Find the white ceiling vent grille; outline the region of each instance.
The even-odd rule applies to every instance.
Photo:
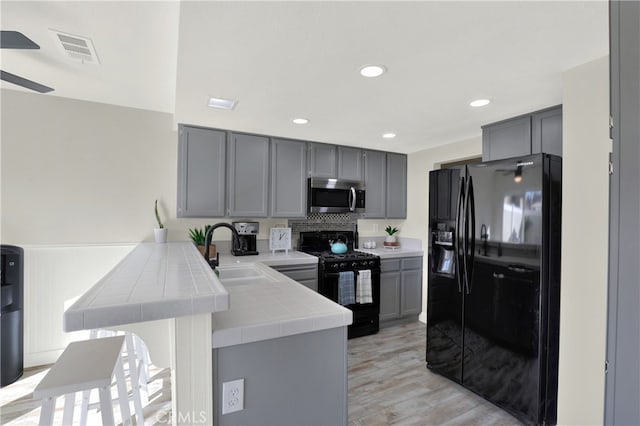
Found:
[[[56,43],[61,48],[63,53],[72,59],[86,63],[99,64],[100,62],[92,42],[90,38],[66,33],[52,29],[50,31],[55,35]]]

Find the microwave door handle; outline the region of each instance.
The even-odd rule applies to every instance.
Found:
[[[356,203],[356,191],[354,187],[352,187],[350,188],[349,199],[349,207],[350,211],[355,211]]]

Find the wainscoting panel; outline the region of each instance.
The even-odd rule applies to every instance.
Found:
[[[26,367],[48,364],[54,362],[68,343],[89,337],[87,332],[64,333],[62,320],[65,304],[69,307],[73,300],[91,287],[108,272],[134,248],[136,244],[117,244],[118,245],[48,246],[23,246],[25,253],[25,301],[24,305],[25,325],[24,332],[25,356],[24,363]]]

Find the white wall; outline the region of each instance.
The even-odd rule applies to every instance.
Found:
[[[608,56],[569,70],[563,74],[563,211],[559,388],[558,424],[575,425],[602,424],[604,417],[604,371],[606,339],[607,274],[608,266],[608,154],[611,148],[608,130],[609,104],[609,81]]]
[[[173,128],[173,117],[169,114],[9,90],[1,90],[1,187],[0,241],[4,244],[14,244],[25,248],[25,366],[53,362],[68,342],[77,337],[62,333],[62,315],[65,301],[87,290],[131,250],[133,243],[152,240],[155,223],[152,203],[158,198],[162,218],[169,230],[169,240],[186,240],[188,228],[219,221],[215,219],[176,219],[177,151],[177,133]],[[261,235],[266,236],[271,225],[282,221],[261,221]],[[222,232],[214,236],[218,240],[228,240],[231,234]]]
[[[426,308],[428,281],[428,261],[427,257],[428,239],[428,205],[429,171],[440,168],[440,164],[453,161],[472,158],[481,156],[482,150],[481,136],[475,138],[414,153],[408,155],[408,190],[407,219],[402,226],[402,236],[420,239],[425,253],[423,260],[423,276],[422,307]],[[420,320],[426,323],[426,313],[424,310],[420,315]]]

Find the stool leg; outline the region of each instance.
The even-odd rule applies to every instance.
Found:
[[[142,406],[140,392],[140,382],[138,370],[137,358],[134,341],[132,333],[126,333],[126,342],[128,357],[128,363],[130,374],[132,393],[136,415],[136,422],[140,425],[144,423],[143,411]]]
[[[115,371],[116,381],[122,421],[122,425],[131,425],[132,422],[128,399],[128,395],[122,360],[121,356],[116,363]]]
[[[40,418],[39,425],[44,426],[49,426],[53,425],[53,421],[56,399],[56,397],[47,397],[42,400]]]
[[[104,387],[99,389],[100,401],[102,419],[103,425],[115,425],[114,419],[110,387]]]
[[[65,395],[65,401],[63,414],[62,425],[71,425],[73,422],[74,410],[75,404],[75,400],[76,392],[70,393]]]
[[[84,390],[82,393],[80,421],[81,426],[82,425],[86,425],[87,421],[87,418],[89,403],[90,402],[91,390]]]

